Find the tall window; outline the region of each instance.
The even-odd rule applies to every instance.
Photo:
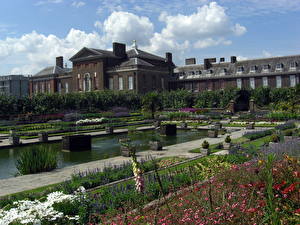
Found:
[[[91,91],[91,78],[89,73],[88,73],[84,75],[84,81],[83,86],[85,87],[83,87],[85,92],[87,92]]]
[[[253,89],[255,89],[255,78],[250,78],[250,87]]]
[[[255,73],[257,69],[256,65],[250,67],[250,71],[251,73]]]
[[[129,76],[128,79],[128,88],[129,90],[133,90],[133,76]]]
[[[291,75],[290,78],[290,85],[291,87],[295,87],[296,85],[296,79],[295,75]]]
[[[268,77],[263,77],[263,87],[268,87]]]
[[[44,93],[45,93],[45,83],[42,83],[41,86],[41,92]]]
[[[114,89],[114,82],[113,77],[110,77],[109,80],[109,89],[112,90]]]
[[[119,77],[118,79],[119,83],[119,90],[123,90],[123,77]]]
[[[52,92],[51,91],[51,86],[49,82],[48,84],[48,93]]]
[[[65,93],[69,93],[69,86],[68,82],[66,82],[65,87]]]
[[[61,93],[62,87],[62,85],[60,81],[58,84],[58,93]]]
[[[236,80],[237,84],[237,88],[241,89],[242,87],[242,78],[241,80],[240,78]]]
[[[281,88],[282,86],[282,81],[281,76],[276,76],[276,86],[277,88]]]

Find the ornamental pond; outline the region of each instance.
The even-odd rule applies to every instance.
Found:
[[[58,152],[58,168],[61,168],[87,162],[104,159],[121,155],[120,154],[120,145],[118,141],[121,138],[127,137],[127,134],[114,134],[98,137],[92,139],[92,151],[76,152],[69,152],[61,151],[61,143],[55,143],[39,144],[45,147],[49,147],[54,152]],[[17,174],[17,170],[15,164],[19,154],[23,149],[31,148],[31,146],[25,146],[23,147],[17,147],[10,149],[4,149],[0,150],[0,179],[3,179],[13,177]],[[164,146],[172,145],[195,140],[207,136],[207,131],[205,130],[191,131],[193,130],[177,130],[177,136],[159,136]],[[155,130],[149,130],[147,131],[139,131],[135,133],[132,137],[133,143],[138,146],[136,151],[144,151],[149,149],[148,143],[154,136],[158,136]]]

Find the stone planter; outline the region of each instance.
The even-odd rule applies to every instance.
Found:
[[[211,138],[217,138],[218,134],[218,130],[209,130],[208,133],[208,137]]]
[[[246,129],[254,129],[254,123],[250,123],[246,125]]]
[[[226,150],[231,150],[229,149],[233,146],[231,145],[233,144],[224,142],[223,145],[223,149]]]
[[[211,150],[206,148],[201,148],[201,152],[202,154],[207,156],[211,154]]]
[[[48,133],[44,132],[40,133],[39,132],[38,137],[40,142],[48,142]]]
[[[157,120],[156,121],[155,120],[153,124],[155,128],[159,128],[161,125],[161,121]]]
[[[71,135],[69,136],[64,136],[62,140],[62,142],[63,150],[68,151],[86,151],[90,151],[92,147],[91,142],[91,135]]]
[[[219,130],[222,129],[222,124],[218,122],[217,122],[213,124],[213,129]]]
[[[173,136],[177,134],[177,129],[176,124],[165,124],[167,125],[162,125],[160,128],[160,134],[162,135]]]
[[[162,150],[162,146],[163,147],[161,142],[159,141],[149,141],[149,146],[151,150],[157,151]]]
[[[112,126],[107,126],[109,127],[105,127],[105,132],[108,134],[113,134],[114,130]]]
[[[186,122],[182,122],[180,125],[180,128],[185,129],[187,129],[187,123]]]
[[[20,143],[20,138],[19,137],[14,135],[15,136],[10,136],[9,139],[9,143],[12,145],[19,145]]]

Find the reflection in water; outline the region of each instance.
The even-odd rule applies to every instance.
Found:
[[[89,162],[94,160],[98,160],[112,157],[121,155],[119,150],[120,146],[118,142],[119,138],[122,138],[128,136],[125,134],[117,134],[95,138],[92,139],[92,151],[76,152],[65,152],[61,151],[61,143],[56,143],[40,144],[46,146],[52,149],[54,154],[58,150],[58,165],[60,168],[81,163]],[[163,142],[163,146],[171,145],[184,142],[195,140],[206,136],[207,132],[205,131],[200,131],[178,130],[176,136],[160,136],[156,131],[153,130],[149,131],[140,131],[133,134],[129,134],[129,137],[133,140],[134,144],[138,146],[137,149],[139,151],[148,150],[148,142],[154,138],[159,139]],[[11,177],[15,175],[17,171],[15,166],[15,162],[19,155],[21,151],[25,149],[30,148],[30,146],[23,147],[17,147],[13,149],[6,149],[0,150],[0,179]]]

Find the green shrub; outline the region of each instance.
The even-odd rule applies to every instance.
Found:
[[[209,142],[205,140],[204,140],[202,144],[202,148],[207,149],[209,148]]]
[[[52,151],[50,148],[46,148],[42,146],[33,146],[29,149],[26,149],[22,151],[16,163],[16,167],[21,175],[38,173],[41,172],[45,172],[53,170],[58,167],[57,166],[57,152]]]
[[[265,130],[265,131],[249,132],[245,134],[244,133],[244,137],[249,138],[247,139],[253,140],[267,136],[272,134],[272,130]]]
[[[225,142],[227,143],[231,143],[231,139],[229,135],[227,137],[226,135]]]
[[[270,142],[278,143],[280,140],[280,136],[276,134],[273,134],[270,139],[272,141]]]
[[[294,132],[294,130],[292,129],[288,129],[290,130],[285,130],[284,132],[284,136],[292,136]]]

